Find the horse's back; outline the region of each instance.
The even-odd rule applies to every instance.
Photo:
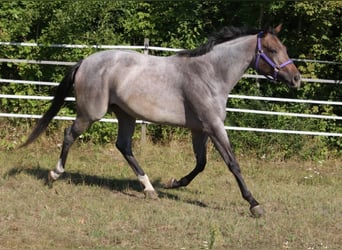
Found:
[[[86,110],[88,115],[94,119],[100,119],[107,111],[109,106],[116,105],[132,116],[154,122],[181,125],[185,125],[185,109],[181,82],[177,79],[180,78],[177,64],[172,57],[162,57],[146,55],[132,51],[126,51],[110,50],[94,53],[83,61],[75,80],[75,87],[76,97],[79,105],[78,109]]]

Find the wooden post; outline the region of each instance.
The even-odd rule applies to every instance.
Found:
[[[146,143],[146,133],[147,129],[146,127],[146,123],[142,122],[141,127],[141,143],[144,144]],[[149,40],[148,38],[144,38],[144,54],[147,55],[148,55]]]

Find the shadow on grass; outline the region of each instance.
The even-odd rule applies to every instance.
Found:
[[[128,179],[121,179],[102,177],[91,175],[79,173],[71,172],[66,172],[60,176],[59,180],[64,180],[71,184],[76,185],[80,185],[97,186],[120,192],[126,195],[133,196],[133,195],[126,191],[129,189],[139,192],[143,192],[143,187],[138,180]],[[38,180],[42,180],[46,185],[52,188],[52,184],[48,180],[48,174],[50,170],[42,168],[38,166],[34,168],[14,167],[6,173],[5,173],[4,177],[8,177],[15,176],[21,173],[27,174],[33,176]],[[201,207],[208,207],[208,205],[200,201],[196,200],[183,200],[177,195],[172,193],[164,188],[164,184],[162,184],[160,179],[152,182],[153,186],[158,189],[157,191],[159,198],[165,198],[180,201]],[[185,190],[181,188],[177,190]],[[163,191],[159,190],[162,189]]]

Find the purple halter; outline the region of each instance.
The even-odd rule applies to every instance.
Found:
[[[287,65],[293,63],[293,62],[291,59],[279,65],[275,64],[263,51],[261,45],[261,38],[263,34],[263,32],[261,32],[258,34],[257,43],[257,49],[258,47],[257,55],[255,63],[255,68],[258,72],[258,66],[260,58],[264,59],[273,69],[274,71],[273,76],[267,75],[266,76],[268,79],[275,80],[276,82],[277,78],[278,72]]]

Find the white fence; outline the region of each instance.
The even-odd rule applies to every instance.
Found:
[[[226,126],[226,130],[250,131],[259,132],[278,133],[325,136],[331,136],[342,137],[342,133],[319,131],[308,131],[288,130],[269,128],[271,129]],[[284,112],[279,112],[259,110],[227,108],[227,112],[235,112],[250,113],[258,115],[276,115],[296,117],[300,117],[310,119],[325,119],[342,120],[342,116],[332,116],[312,114],[307,114]],[[256,96],[234,95],[230,95],[230,98],[235,98],[266,101],[292,103],[302,103],[320,105],[335,105],[342,106],[342,102],[338,101],[316,100],[307,100],[269,97]],[[167,51],[175,52],[180,50],[178,49],[174,49],[148,46],[146,42],[144,46],[123,46],[101,45],[91,45],[93,46],[81,45],[55,44],[48,46],[50,47],[63,48],[85,48],[108,49],[141,49],[148,53],[148,50]],[[0,63],[21,63],[34,64],[57,65],[62,65],[69,66],[75,64],[75,62],[47,61],[48,60],[36,60],[16,59],[0,58]],[[0,83],[32,84],[37,85],[56,86],[60,83],[53,82],[33,81],[9,79],[0,79]],[[54,97],[47,96],[11,95],[4,93],[0,93],[0,98],[15,99],[20,99],[41,100],[43,101],[50,100]],[[17,118],[30,118],[37,119],[41,117],[41,115],[35,114],[26,114],[0,113],[0,117]],[[336,87],[340,87],[341,81],[338,81],[326,79],[309,79],[305,78],[301,81],[314,83],[316,82],[328,84],[337,84]],[[23,46],[44,46],[36,43],[18,43],[0,42],[0,45]],[[295,61],[299,61],[335,64],[342,64],[338,62],[308,60],[302,59],[292,59]],[[57,116],[53,119],[66,120],[74,120],[76,117],[64,116]],[[243,78],[265,78],[262,76],[258,75],[244,74]],[[117,119],[102,119],[103,122],[117,122]],[[75,101],[74,97],[68,97],[65,101]],[[140,121],[137,123],[148,124],[148,122]]]

